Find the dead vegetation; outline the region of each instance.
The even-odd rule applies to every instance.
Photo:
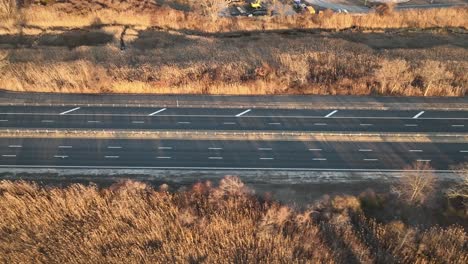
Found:
[[[267,197],[259,198],[236,177],[226,177],[216,187],[209,182],[195,184],[191,189],[169,192],[166,184],[156,190],[141,182],[122,182],[103,189],[75,184],[65,188],[43,187],[25,182],[1,181],[0,187],[0,262],[19,263],[28,262],[32,259],[38,263],[77,262],[176,263],[443,263],[466,263],[468,259],[466,233],[462,227],[454,225],[442,227],[427,223],[427,219],[439,219],[433,214],[442,213],[444,207],[438,207],[435,212],[428,213],[421,204],[402,210],[407,204],[400,204],[391,194],[377,194],[369,190],[358,197],[350,196],[325,197],[303,210],[280,204]],[[415,224],[413,216],[420,220]]]
[[[65,0],[26,6],[1,19],[0,34],[0,87],[16,91],[87,93],[169,93],[206,94],[327,94],[437,96],[465,96],[468,80],[465,73],[467,68],[466,37],[465,31],[467,20],[467,9],[416,10],[401,12],[373,13],[362,17],[328,12],[315,16],[283,16],[256,18],[226,18],[203,15],[207,8],[216,6],[217,1],[208,1],[205,6],[182,0],[175,2],[152,1]],[[431,28],[421,32],[396,28],[419,28]],[[461,27],[458,29],[434,29],[433,27]],[[381,28],[394,28],[385,31]]]

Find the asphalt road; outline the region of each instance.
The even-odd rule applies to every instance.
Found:
[[[337,170],[364,170],[368,171],[377,170],[400,170],[416,162],[427,162],[434,168],[438,170],[447,170],[453,165],[468,161],[468,143],[414,143],[410,142],[388,143],[356,142],[250,141],[236,141],[146,140],[74,139],[58,138],[54,139],[12,138],[0,138],[0,167],[93,168],[130,168],[219,169],[233,169],[237,170],[248,169]]]
[[[82,128],[91,129],[127,129],[131,130],[144,129],[226,130],[304,131],[397,132],[417,132],[468,133],[468,111],[444,111],[420,109],[416,110],[361,110],[317,109],[270,109],[248,108],[226,108],[138,107],[120,107],[30,106],[0,106],[0,128],[9,128],[13,129],[22,128],[78,129]]]

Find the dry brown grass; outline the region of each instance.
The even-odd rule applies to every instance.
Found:
[[[290,35],[279,33],[272,33],[230,38],[219,36],[207,37],[155,30],[127,30],[125,38],[125,50],[121,50],[119,39],[123,27],[105,27],[105,28],[69,33],[15,36],[1,40],[5,48],[0,50],[0,86],[17,91],[88,93],[171,93],[206,94],[316,94],[391,95],[462,96],[466,94],[468,83],[466,73],[468,57],[462,43],[467,40],[464,35],[447,33],[440,35],[436,33],[393,33],[390,37],[385,33],[340,32],[336,33],[297,33]]]
[[[16,16],[0,19],[4,23],[0,28],[6,34],[0,35],[0,87],[16,91],[89,93],[161,93],[214,94],[325,94],[435,96],[462,96],[466,94],[468,85],[467,69],[466,34],[459,34],[444,30],[415,33],[393,31],[389,34],[382,32],[382,28],[467,27],[468,9],[416,10],[401,12],[383,12],[361,16],[327,13],[315,16],[301,16],[249,18],[216,18],[201,16],[199,11],[188,12],[156,5],[154,1],[67,0],[53,5],[28,7],[20,10]],[[313,29],[339,29],[350,28],[377,29],[376,33],[351,30],[340,32],[322,31],[298,32],[290,28]],[[235,32],[235,39],[214,32]],[[181,0],[172,6],[184,6],[189,4]],[[288,29],[282,33],[277,29]],[[197,9],[191,6],[187,10]]]
[[[164,185],[155,190],[143,183],[127,181],[102,189],[92,186],[74,185],[64,188],[44,188],[31,183],[2,181],[0,187],[0,262],[21,263],[33,261],[39,263],[75,262],[80,263],[107,263],[112,262],[141,263],[353,263],[465,263],[468,259],[466,233],[462,228],[456,226],[419,229],[397,220],[384,224],[365,216],[359,199],[352,196],[341,196],[325,198],[302,212],[270,200],[259,199],[235,177],[227,177],[216,187],[209,182],[195,184],[191,189],[172,193],[167,191],[168,186]]]

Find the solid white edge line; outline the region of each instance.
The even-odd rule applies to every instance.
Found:
[[[76,108],[71,109],[63,112],[59,114],[61,115],[65,115],[66,114],[80,109],[80,107],[76,107]]]
[[[234,116],[238,117],[242,116],[247,113],[251,111],[251,109],[247,109],[249,110],[246,110]]]
[[[156,111],[152,113],[148,114],[148,116],[153,116],[157,114],[166,110],[168,108],[163,108],[161,109]]]
[[[331,112],[325,116],[325,118],[329,118],[330,117],[339,111],[337,110],[335,110]]]
[[[414,116],[413,115],[413,119],[417,119],[418,118],[423,114],[426,112],[424,111],[422,111],[420,112]]]
[[[229,167],[147,167],[143,167],[107,166],[71,166],[49,165],[0,165],[0,168],[57,168],[84,169],[148,169],[160,169],[169,170],[173,169],[190,170],[252,170],[263,170],[270,171],[274,170],[291,171],[350,171],[373,172],[398,172],[419,171],[417,170],[412,170],[390,169],[341,169],[319,168],[271,168],[255,167],[249,168],[241,167],[237,168]],[[441,172],[461,172],[458,170],[430,170],[428,171]]]

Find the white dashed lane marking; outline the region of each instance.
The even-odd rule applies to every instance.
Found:
[[[166,110],[168,108],[163,108],[161,109],[149,114],[148,116],[153,116]]]
[[[207,149],[212,150],[221,150],[224,148],[216,147],[210,147]]]
[[[319,126],[325,126],[328,124],[324,123],[314,123],[314,125]]]
[[[331,112],[324,117],[328,118],[330,117],[339,111],[337,110],[335,110]]]
[[[450,125],[453,127],[464,127],[464,125]]]
[[[142,121],[132,121],[132,123],[137,124],[142,124],[146,122]]]
[[[422,162],[430,162],[431,160],[418,159],[415,161]]]
[[[328,159],[324,158],[313,158],[314,161],[325,161]]]
[[[251,111],[251,109],[247,109],[249,110],[246,110],[236,115],[236,117],[239,117]]]
[[[281,125],[281,123],[267,123],[270,125]]]
[[[22,148],[22,146],[20,145],[10,145],[7,147],[12,148]]]
[[[268,157],[265,157],[261,158],[258,159],[262,160],[272,160],[275,158]]]
[[[362,159],[365,161],[378,161],[378,159]]]
[[[373,124],[361,123],[360,126],[373,126]]]
[[[258,150],[263,151],[270,151],[273,149],[271,148],[258,148]]]
[[[424,111],[422,111],[420,112],[414,116],[413,115],[413,119],[417,119],[418,118],[423,114],[426,112]]]
[[[171,147],[158,147],[158,149],[163,150],[169,150],[173,148]]]
[[[57,155],[53,156],[56,158],[60,158],[65,159],[63,158],[68,158],[68,156],[64,155]]]
[[[221,157],[208,157],[208,159],[216,159],[219,160],[224,158]]]
[[[223,124],[228,125],[233,125],[237,123],[233,122],[223,122]]]
[[[58,146],[58,148],[63,148],[61,149],[68,148],[72,148],[72,146]]]
[[[309,151],[322,151],[322,149],[309,149]]]
[[[105,156],[106,159],[117,159],[120,157],[118,156]]]
[[[60,114],[60,115],[64,115],[69,113],[80,109],[80,107],[78,107],[65,111],[61,113]]]
[[[89,120],[86,122],[91,123],[100,123],[100,121],[93,120]]]
[[[155,158],[159,159],[170,159],[173,157],[163,156],[159,156]]]
[[[123,147],[119,146],[109,146],[106,148],[111,149],[120,149]]]
[[[416,149],[413,149],[409,150],[409,152],[423,152],[423,150]]]
[[[42,123],[52,123],[55,121],[53,120],[41,120]]]
[[[16,155],[2,155],[2,157],[16,157]]]
[[[362,152],[371,152],[374,150],[370,149],[360,149],[357,151]]]
[[[415,124],[405,124],[406,127],[416,127],[419,125]]]
[[[184,121],[186,122],[176,122],[179,124],[190,124],[192,122],[188,122]]]

